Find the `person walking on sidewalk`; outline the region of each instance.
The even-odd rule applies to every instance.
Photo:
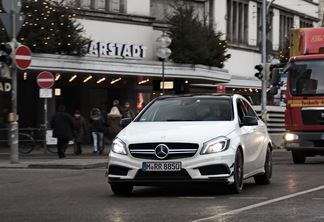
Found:
[[[82,149],[81,144],[84,140],[84,135],[86,131],[86,124],[83,116],[81,115],[80,110],[76,110],[73,117],[75,126],[75,130],[74,145],[74,152],[77,156],[78,155],[82,154]]]
[[[72,117],[69,113],[65,112],[66,109],[64,105],[60,105],[57,112],[52,116],[50,123],[53,130],[53,137],[57,138],[57,146],[58,154],[59,158],[65,158],[65,153],[68,146],[69,141],[73,138],[73,134],[75,126],[74,127],[74,122]]]
[[[113,142],[113,141],[117,135],[122,129],[120,123],[120,122],[122,115],[119,111],[119,109],[115,106],[113,106],[108,114],[108,121],[109,131],[111,139],[111,142]]]
[[[96,154],[99,150],[99,154],[103,154],[103,143],[105,127],[105,122],[103,116],[102,116],[99,108],[93,108],[91,112],[91,115],[89,120],[92,138],[93,142],[93,145],[94,151],[92,152]]]

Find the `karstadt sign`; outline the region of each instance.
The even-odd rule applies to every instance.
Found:
[[[115,56],[126,58],[124,57],[135,58],[145,58],[146,54],[147,46],[139,45],[134,45],[115,43],[114,43],[92,42],[94,41],[90,42],[88,48],[88,52],[89,54],[101,56],[101,55],[110,56],[117,57]]]
[[[0,78],[0,93],[5,92],[10,92],[12,88],[11,83],[11,81],[7,79],[4,79]]]

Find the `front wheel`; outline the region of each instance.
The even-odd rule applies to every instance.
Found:
[[[230,185],[229,186],[229,192],[237,194],[242,192],[243,186],[243,178],[244,174],[243,167],[243,158],[242,151],[239,149],[237,149],[235,157],[234,169],[233,171],[234,183]]]
[[[292,155],[293,161],[295,164],[301,164],[305,163],[306,157],[304,153],[300,151],[292,151]]]
[[[266,157],[264,166],[265,172],[264,174],[256,176],[254,176],[255,183],[258,184],[269,184],[271,183],[272,171],[272,152],[270,147],[268,145],[267,150]]]
[[[111,184],[111,188],[114,194],[116,195],[123,196],[130,195],[130,193],[131,193],[133,189],[133,185],[131,184],[125,183],[121,183],[119,184]]]
[[[23,133],[19,133],[19,140],[18,149],[19,153],[23,154],[27,154],[31,152],[34,148],[35,144],[33,137],[28,134]]]

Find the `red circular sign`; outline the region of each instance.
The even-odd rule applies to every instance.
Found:
[[[37,82],[38,86],[40,86],[42,88],[49,88],[53,86],[55,81],[53,74],[49,72],[44,71],[44,72],[39,73],[37,77]]]
[[[23,70],[28,68],[30,66],[32,59],[32,54],[30,50],[27,46],[22,45],[17,48],[15,54],[15,59],[16,65],[18,68]]]

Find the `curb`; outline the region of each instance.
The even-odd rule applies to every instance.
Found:
[[[107,161],[102,159],[103,160],[85,159],[67,159],[63,160],[55,160],[44,162],[30,162],[30,161],[11,164],[12,163],[0,163],[0,168],[7,169],[24,169],[28,168],[33,169],[89,169],[105,167],[107,166]]]
[[[90,169],[104,167],[108,164],[106,163],[97,163],[91,164],[77,165],[73,165],[55,164],[48,163],[44,164],[30,164],[26,167],[28,168],[35,169]]]

